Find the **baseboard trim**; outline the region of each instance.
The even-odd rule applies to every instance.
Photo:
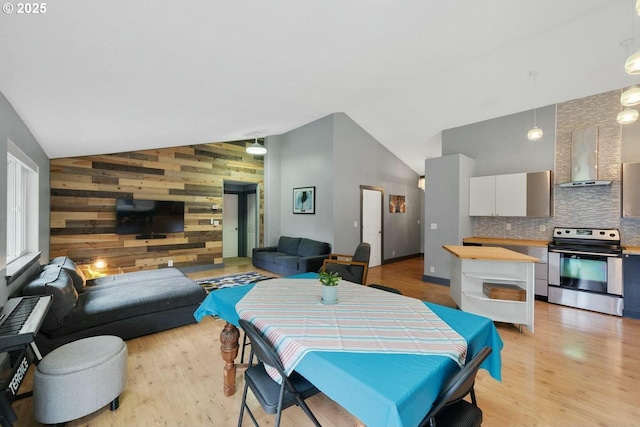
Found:
[[[390,259],[386,259],[382,261],[382,265],[384,265],[392,263],[406,260],[421,257],[424,255],[422,253],[418,253],[416,254],[408,255],[400,257],[398,257]]]
[[[422,280],[425,282],[427,282],[440,285],[449,286],[450,286],[450,279],[448,279],[437,277],[425,275],[423,275]]]
[[[225,267],[224,263],[219,263],[221,264],[210,264],[194,266],[187,267],[183,267],[179,268],[179,270],[186,274],[189,273],[193,273],[202,271],[207,270],[218,269],[223,268]]]

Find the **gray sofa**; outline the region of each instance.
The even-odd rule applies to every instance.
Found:
[[[53,295],[53,302],[36,338],[36,344],[43,355],[64,344],[83,338],[100,335],[115,335],[126,340],[195,322],[193,313],[206,296],[206,292],[201,287],[178,270],[172,268],[134,272],[100,278],[87,282],[82,272],[73,261],[66,257],[58,257],[43,267],[38,277],[25,284],[21,291],[22,295]]]
[[[253,248],[252,261],[254,266],[285,276],[289,276],[307,272],[318,272],[322,266],[324,259],[328,258],[331,252],[331,246],[327,243],[305,238],[300,238],[281,236],[277,246],[258,248]]]

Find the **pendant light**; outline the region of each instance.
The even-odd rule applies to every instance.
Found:
[[[256,134],[255,138],[255,142],[249,146],[246,147],[246,152],[250,154],[257,155],[263,155],[267,153],[267,149],[262,145],[258,143],[258,134]]]
[[[617,122],[620,124],[629,124],[634,122],[638,119],[639,115],[638,111],[634,109],[626,108],[624,110],[617,114]]]
[[[543,131],[537,127],[537,109],[535,106],[534,108],[534,126],[528,131],[527,136],[528,140],[535,141],[541,139],[543,136]],[[536,103],[536,82],[537,72],[538,71],[534,70],[529,73],[529,76],[533,79],[534,83],[534,106]]]
[[[640,50],[631,55],[627,52],[628,58],[626,59],[624,67],[626,72],[631,75],[636,75],[640,74]],[[635,36],[634,19],[635,18],[632,13],[631,30],[632,28],[632,41]],[[640,0],[635,0],[635,9],[636,13],[640,15]]]
[[[628,107],[640,104],[640,89],[636,86],[632,86],[621,94],[620,102],[626,108],[617,115],[617,122],[620,124],[627,124],[635,122],[638,118],[638,114],[637,110],[629,108]],[[633,48],[635,42],[634,38],[630,38],[623,41],[620,45],[625,47],[627,55]],[[634,75],[638,73],[630,73],[627,65],[634,56],[638,57],[637,63],[640,68],[640,54],[636,52],[636,54],[629,56],[625,65],[625,69],[629,74]],[[633,30],[633,15],[632,18],[632,34]]]

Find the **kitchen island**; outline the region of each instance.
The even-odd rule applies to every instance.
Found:
[[[534,332],[534,263],[539,262],[538,258],[499,247],[443,245],[444,249],[451,253],[450,295],[461,310],[488,317],[495,321],[517,324],[521,332],[524,325],[530,332]],[[501,292],[494,292],[497,288]]]

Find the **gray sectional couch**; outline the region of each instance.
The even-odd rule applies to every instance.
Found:
[[[277,246],[258,248],[253,248],[252,261],[254,266],[285,276],[289,276],[307,272],[317,272],[321,268],[324,259],[328,258],[331,252],[331,247],[329,243],[321,242],[312,239],[281,236]]]
[[[206,296],[206,292],[201,287],[178,270],[171,268],[135,272],[103,277],[87,282],[83,273],[72,260],[66,257],[59,257],[44,266],[38,276],[26,284],[21,291],[22,295],[37,295],[46,294],[53,295],[53,302],[36,338],[36,344],[43,355],[64,344],[86,337],[101,335],[114,335],[127,339],[149,334],[195,322],[193,313]]]

